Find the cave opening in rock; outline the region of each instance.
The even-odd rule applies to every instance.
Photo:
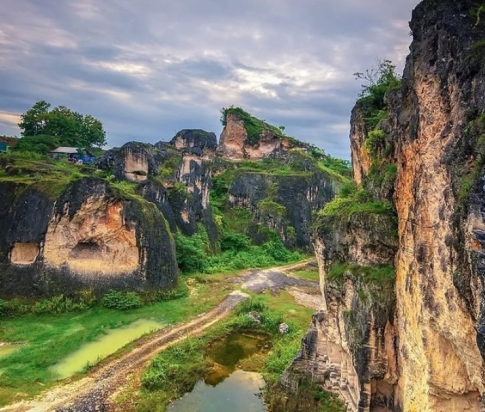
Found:
[[[10,259],[12,263],[22,265],[26,265],[34,263],[36,259],[39,254],[39,246],[35,243],[26,243],[16,242],[11,250]]]
[[[102,258],[103,252],[103,247],[96,242],[92,241],[86,241],[84,242],[80,242],[73,248],[69,254],[69,258],[74,259],[98,259]]]

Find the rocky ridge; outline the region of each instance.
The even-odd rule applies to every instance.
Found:
[[[245,232],[257,245],[278,235],[290,249],[311,250],[310,233],[312,213],[333,197],[341,182],[320,168],[301,142],[299,152],[293,153],[282,144],[268,148],[259,142],[247,143],[244,150],[254,146],[259,154],[256,161],[234,162],[223,155],[225,148],[223,144],[218,146],[215,135],[199,129],[180,131],[171,141],[152,144],[132,142],[108,151],[98,160],[97,169],[82,167],[78,170],[61,170],[57,180],[57,166],[53,163],[41,164],[8,157],[0,159],[5,165],[5,176],[0,176],[0,190],[5,200],[0,211],[0,267],[4,274],[0,280],[0,296],[72,294],[88,289],[102,292],[112,288],[135,290],[155,288],[170,289],[176,285],[178,272],[175,248],[174,235],[190,237],[202,232],[206,235],[211,253],[218,253],[223,225],[232,223],[227,214],[243,216],[233,230]],[[273,133],[274,127],[261,121],[260,140]],[[238,121],[233,114],[226,124],[223,135]],[[211,207],[211,198],[216,194],[217,211]],[[281,132],[271,140],[284,140]]]
[[[325,303],[304,340],[301,352],[288,372],[284,382],[290,389],[305,376],[336,393],[346,402],[348,411],[384,411],[413,412],[484,411],[484,308],[483,299],[484,195],[485,77],[483,3],[478,1],[424,0],[414,10],[410,25],[413,37],[401,84],[390,87],[383,99],[377,102],[376,94],[359,99],[352,113],[350,137],[354,177],[359,194],[343,196],[325,207],[317,223],[313,239],[320,270]]]

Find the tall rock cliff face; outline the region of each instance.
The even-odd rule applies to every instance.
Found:
[[[315,232],[314,242],[321,273],[321,282],[326,304],[321,313],[314,321],[301,355],[296,361],[296,371],[310,372],[328,389],[341,395],[351,411],[388,411],[411,412],[484,411],[485,308],[483,283],[485,271],[484,170],[485,150],[485,31],[483,1],[424,0],[414,10],[411,25],[413,38],[400,89],[387,92],[384,101],[387,118],[371,125],[366,99],[361,99],[352,112],[351,144],[354,179],[361,187],[361,195],[339,199],[340,213],[336,207],[324,210]],[[390,277],[385,280],[376,276],[384,265],[395,263],[395,281]],[[375,202],[392,202],[396,211],[388,214],[375,206]],[[374,206],[362,206],[370,199]]]
[[[177,271],[173,240],[167,224],[160,212],[151,204],[142,200],[128,199],[112,188],[102,179],[88,178],[75,181],[68,185],[58,197],[53,198],[34,186],[26,187],[21,184],[1,184],[0,189],[5,195],[0,220],[1,225],[0,264],[0,290],[3,297],[19,294],[24,295],[47,295],[71,293],[85,289],[103,291],[114,288],[139,290],[149,288],[172,288],[176,285]]]
[[[485,392],[483,358],[479,348],[483,343],[483,272],[481,236],[484,224],[481,212],[483,195],[483,128],[478,125],[485,111],[485,69],[483,58],[485,33],[478,1],[424,1],[414,10],[411,26],[414,38],[403,77],[402,100],[398,115],[396,205],[399,221],[399,248],[396,259],[397,269],[396,289],[399,326],[399,403],[404,411],[480,411],[480,396]]]
[[[153,145],[144,143],[130,142],[119,148],[109,151],[98,163],[99,167],[108,171],[112,171],[118,179],[142,183],[138,189],[141,195],[146,199],[156,204],[167,220],[173,233],[179,230],[184,234],[190,236],[197,232],[199,223],[203,224],[207,231],[213,246],[217,240],[217,230],[213,221],[209,203],[209,196],[211,173],[205,162],[214,156],[216,145],[215,135],[201,130],[190,130],[186,129],[179,132],[170,143],[160,142]]]

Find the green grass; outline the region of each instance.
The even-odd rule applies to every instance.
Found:
[[[361,213],[366,214],[372,213],[377,214],[384,214],[393,213],[393,207],[391,203],[387,201],[370,201],[362,202],[352,197],[347,198],[337,197],[326,205],[318,214],[321,216],[341,216],[349,219],[353,214]]]
[[[83,344],[94,340],[108,329],[120,327],[139,319],[152,319],[165,324],[173,324],[181,322],[206,311],[216,305],[228,292],[217,276],[211,277],[202,283],[193,278],[188,278],[190,293],[188,297],[170,301],[164,301],[132,310],[121,311],[105,308],[99,305],[80,313],[67,313],[55,315],[24,315],[13,318],[3,318],[0,324],[0,342],[23,342],[20,350],[0,360],[0,406],[10,403],[17,398],[16,394],[24,394],[20,397],[31,397],[53,384],[55,378],[48,369],[68,355],[80,348]]]
[[[395,267],[390,265],[370,266],[366,266],[351,264],[338,264],[333,264],[328,273],[328,280],[340,280],[348,272],[355,276],[360,276],[365,280],[371,282],[393,282],[395,278]]]
[[[300,347],[300,341],[309,324],[313,311],[296,303],[291,295],[285,291],[277,295],[267,294],[253,295],[251,300],[240,305],[237,311],[231,317],[208,330],[203,336],[195,338],[189,338],[182,343],[174,346],[158,355],[144,372],[141,379],[143,387],[137,392],[130,391],[121,395],[119,399],[123,404],[126,410],[142,412],[155,411],[163,412],[170,400],[174,399],[191,390],[197,381],[201,379],[208,365],[208,360],[204,355],[210,342],[219,339],[235,330],[260,330],[272,334],[272,350],[266,355],[257,354],[253,355],[254,359],[245,359],[242,364],[252,369],[257,366],[270,387],[279,379],[284,371],[290,364]],[[262,314],[262,326],[256,326],[245,314],[254,310]],[[290,324],[290,332],[286,335],[277,334],[278,325],[282,322]]]
[[[320,279],[318,269],[314,269],[316,270],[301,270],[293,271],[292,270],[291,275],[296,277],[300,279],[319,282]]]

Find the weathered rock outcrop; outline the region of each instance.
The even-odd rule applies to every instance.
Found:
[[[286,154],[284,159],[267,159],[261,162],[231,162],[223,161],[213,166],[213,196],[220,196],[218,207],[223,211],[246,211],[244,232],[258,245],[268,239],[269,232],[278,234],[288,248],[312,251],[311,237],[313,214],[334,197],[341,183],[318,166],[318,162],[306,153],[297,151]]]
[[[236,178],[229,191],[229,207],[236,208],[246,208],[254,215],[253,223],[255,226],[248,234],[257,241],[258,235],[257,224],[273,230],[278,233],[288,247],[312,251],[311,234],[313,218],[312,213],[320,208],[334,197],[336,189],[331,179],[322,172],[314,171],[314,173],[303,175],[283,176],[252,173],[240,173]]]
[[[197,232],[197,223],[202,223],[207,230],[212,246],[217,240],[217,231],[213,221],[209,203],[210,177],[210,171],[205,165],[204,160],[214,155],[216,142],[215,135],[201,130],[182,130],[174,137],[170,143],[160,142],[154,145],[144,143],[130,142],[120,148],[111,150],[97,163],[100,168],[113,172],[118,179],[124,179],[134,182],[143,182],[139,189],[141,195],[151,202],[155,203],[168,222],[173,233],[180,229],[182,233],[189,236]]]
[[[254,118],[245,112],[242,116],[238,111],[232,112],[230,108],[225,117],[225,126],[221,135],[218,149],[218,153],[225,158],[231,160],[236,160],[247,159],[258,160],[270,157],[280,157],[286,153],[292,148],[305,147],[310,146],[295,139],[285,136],[274,128],[264,122]],[[248,133],[248,122],[255,121],[251,128]]]
[[[483,227],[483,217],[479,212],[484,182],[478,179],[483,162],[480,134],[470,126],[485,112],[485,69],[483,58],[484,23],[476,1],[424,1],[414,10],[411,28],[414,38],[403,77],[402,102],[398,119],[398,173],[396,185],[396,205],[399,221],[399,242],[396,289],[399,330],[399,404],[404,411],[480,411],[480,399],[485,391],[483,357],[479,348],[484,336],[479,333],[483,323],[483,275],[480,233]],[[469,205],[469,184],[475,188],[473,203]]]
[[[396,208],[397,236],[389,238],[392,216],[386,223],[373,217],[365,224],[354,216],[343,218],[325,216],[318,226],[314,239],[326,304],[306,338],[303,352],[296,362],[301,372],[311,372],[332,391],[341,393],[351,411],[443,412],[448,411],[484,411],[485,306],[484,302],[485,248],[485,168],[485,61],[483,57],[485,33],[482,1],[423,0],[414,10],[411,25],[413,39],[400,90],[389,92],[385,99],[388,118],[369,129],[369,110],[364,117],[361,100],[352,113],[351,143],[354,178],[374,201],[393,200]],[[396,263],[395,287],[369,276],[370,270],[378,271],[381,263],[391,264]]]
[[[52,199],[34,186],[25,188],[21,185],[5,184],[0,185],[0,190],[6,194],[1,213],[0,280],[1,296],[44,294],[70,294],[82,289],[93,289],[99,291],[115,288],[139,290],[149,288],[171,288],[175,286],[177,277],[174,243],[166,221],[154,205],[141,199],[127,198],[102,179],[86,178],[71,183],[57,199]]]
[[[200,129],[184,129],[177,133],[177,135],[169,142],[176,148],[184,152],[199,156],[200,157],[209,158],[213,156],[217,148],[217,140],[214,133],[205,131]]]

